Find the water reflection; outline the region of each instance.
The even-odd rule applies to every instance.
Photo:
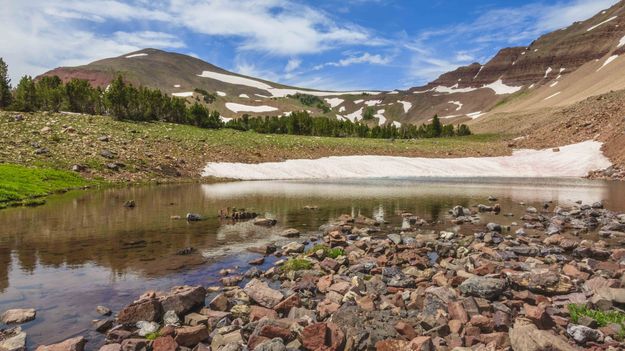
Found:
[[[180,283],[207,284],[216,278],[217,264],[206,264],[206,258],[228,252],[238,252],[246,246],[275,239],[277,232],[286,227],[294,227],[304,232],[315,230],[330,219],[345,213],[365,216],[387,221],[398,229],[406,225],[400,214],[405,210],[429,221],[440,221],[448,209],[457,204],[468,206],[487,202],[487,196],[498,196],[504,212],[523,212],[519,202],[542,204],[543,200],[566,204],[579,200],[587,203],[604,200],[611,209],[625,210],[625,184],[576,180],[523,180],[471,179],[438,181],[437,180],[366,180],[331,182],[284,181],[276,182],[242,182],[201,185],[197,184],[119,189],[70,193],[50,199],[47,205],[36,208],[17,208],[0,212],[0,310],[13,307],[34,307],[41,311],[36,321],[26,325],[30,347],[54,337],[60,339],[89,327],[89,321],[94,318],[93,306],[104,303],[116,307],[126,304],[135,295],[149,288],[157,289]],[[254,226],[251,222],[237,223],[220,221],[215,214],[224,207],[243,208],[277,218],[279,226],[273,229]],[[172,215],[184,216],[188,211],[208,216],[206,221],[190,223],[183,220],[171,220]],[[247,254],[236,254],[226,259],[230,262],[246,263]],[[198,249],[191,255],[176,255],[179,250],[188,247]],[[133,209],[123,208],[122,203],[133,198],[138,206]],[[504,221],[501,217],[489,218],[487,214],[484,220]]]

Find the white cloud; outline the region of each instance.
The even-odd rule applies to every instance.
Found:
[[[300,59],[293,58],[288,61],[286,66],[285,67],[285,72],[289,73],[300,67],[300,66],[302,62]]]
[[[336,62],[328,62],[314,67],[315,71],[327,66],[342,67],[350,66],[354,64],[362,64],[364,63],[376,65],[387,65],[392,61],[392,57],[388,56],[383,56],[379,54],[371,54],[366,52],[360,55],[352,56],[342,59]]]

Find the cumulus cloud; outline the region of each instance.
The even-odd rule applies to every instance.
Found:
[[[300,59],[294,58],[288,61],[285,67],[284,71],[288,73],[292,72],[298,68],[299,68],[302,62]]]
[[[315,66],[314,69],[317,70],[330,66],[337,67],[345,67],[350,66],[354,64],[362,64],[364,63],[376,65],[387,65],[392,61],[392,57],[388,56],[383,56],[379,54],[371,54],[367,52],[359,55],[355,55],[347,57],[335,62],[329,62],[319,65]]]

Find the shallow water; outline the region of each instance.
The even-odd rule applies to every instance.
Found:
[[[470,179],[437,181],[430,179],[379,180],[235,182],[205,185],[196,184],[112,189],[70,193],[50,198],[47,205],[36,208],[17,208],[0,211],[0,311],[10,308],[37,308],[37,320],[23,325],[27,333],[29,347],[58,341],[76,334],[89,334],[88,349],[97,349],[99,336],[89,330],[93,319],[99,318],[95,311],[97,304],[105,305],[116,311],[148,289],[166,289],[179,284],[201,284],[207,286],[217,283],[219,269],[239,265],[242,272],[248,269],[246,262],[259,255],[246,252],[244,247],[278,239],[277,235],[283,228],[294,227],[304,232],[313,232],[321,225],[345,213],[383,219],[392,227],[401,227],[401,211],[408,211],[429,221],[439,221],[432,229],[445,229],[451,226],[444,221],[448,209],[458,204],[465,206],[488,203],[488,195],[498,196],[503,213],[515,213],[512,218],[491,214],[483,215],[482,222],[494,221],[507,225],[526,208],[518,203],[541,206],[545,200],[566,206],[578,200],[588,203],[601,200],[612,210],[625,211],[625,183],[578,180]],[[217,211],[227,207],[245,208],[278,219],[278,226],[273,229],[261,228],[245,222],[235,224],[218,220]],[[188,211],[208,216],[206,221],[190,223],[171,219],[172,215],[184,216]],[[176,255],[177,250],[192,246],[198,252],[187,256]],[[133,198],[138,206],[132,209],[124,208],[122,203]],[[304,209],[308,205],[319,206],[318,210]]]

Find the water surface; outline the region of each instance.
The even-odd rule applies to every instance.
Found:
[[[59,341],[77,334],[87,333],[93,341],[88,344],[89,349],[97,348],[98,335],[89,331],[93,319],[99,318],[94,308],[101,303],[117,311],[147,289],[166,289],[178,284],[214,285],[217,281],[219,269],[239,265],[242,272],[248,269],[247,261],[258,256],[243,250],[247,246],[280,239],[278,234],[283,228],[293,227],[305,232],[315,232],[319,226],[343,214],[361,215],[387,221],[390,228],[401,228],[401,213],[406,211],[436,223],[427,230],[447,229],[451,225],[445,221],[447,210],[456,205],[469,206],[488,202],[488,196],[497,196],[504,212],[517,214],[513,218],[484,214],[482,222],[493,221],[506,224],[518,219],[525,207],[519,203],[540,206],[546,201],[567,206],[579,200],[588,203],[603,201],[609,209],[625,211],[625,183],[580,180],[482,179],[435,180],[429,179],[380,180],[306,181],[268,181],[140,187],[74,192],[50,198],[47,205],[36,208],[17,208],[0,211],[0,311],[10,308],[34,308],[38,310],[37,319],[23,326],[27,332],[29,346]],[[216,212],[225,207],[244,208],[278,220],[277,228],[269,229],[255,226],[249,222],[233,223],[217,219]],[[208,216],[206,221],[189,223],[184,220],[172,220],[172,216],[184,216],[188,211]],[[182,256],[175,253],[186,247],[196,248],[195,254]],[[122,206],[130,198],[138,205],[131,209]],[[318,206],[316,211],[305,206]]]

